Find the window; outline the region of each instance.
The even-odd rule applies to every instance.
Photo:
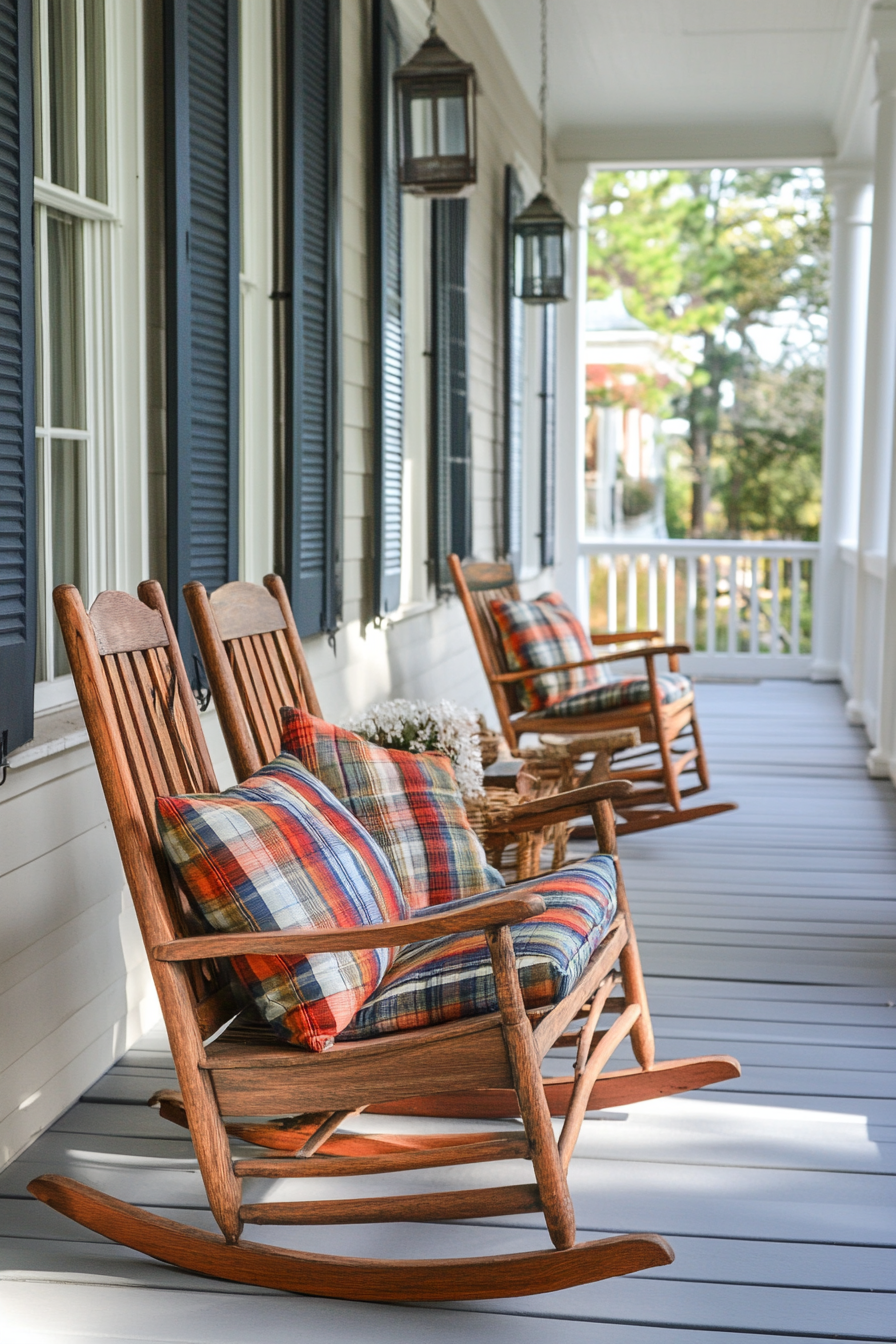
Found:
[[[467,378],[467,306],[466,302],[467,202],[466,198],[431,201],[431,396],[430,400],[432,479],[432,560],[434,584],[441,595],[454,591],[446,561],[449,552],[468,558],[472,548],[472,467]]]
[[[35,310],[35,398],[38,549],[37,710],[74,699],[69,670],[50,597],[58,583],[75,583],[87,600],[102,586],[101,538],[104,477],[103,430],[109,359],[103,317],[109,290],[109,210],[105,68],[105,0],[34,0]]]
[[[401,604],[406,607],[425,602],[430,598],[429,499],[429,406],[430,356],[429,317],[430,224],[429,201],[405,193],[402,203],[403,229],[403,323],[404,371],[401,573]]]
[[[277,118],[278,157],[276,169],[279,210],[274,291],[282,308],[277,325],[278,413],[280,422],[279,469],[280,522],[277,564],[289,592],[301,636],[336,631],[342,611],[340,416],[341,285],[340,84],[340,8],[338,0],[279,0],[278,32],[282,33]]]

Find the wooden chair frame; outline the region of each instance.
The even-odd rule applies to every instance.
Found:
[[[267,575],[264,588],[245,582],[228,583],[209,595],[201,582],[185,584],[184,595],[236,777],[244,780],[275,757],[280,748],[280,706],[293,703],[321,715],[284,584],[278,575]],[[704,1075],[690,1059],[654,1066],[648,1076],[640,1069],[604,1074],[595,1081],[588,1104],[590,1110],[622,1105],[704,1085]],[[521,1115],[514,1089],[492,1087],[451,1094],[445,1093],[404,1098],[397,1108],[384,1103],[371,1103],[367,1111],[404,1113],[447,1118],[494,1119]],[[543,832],[548,826],[565,825],[583,813],[568,810],[556,796],[548,800],[533,800],[516,807],[507,831],[520,835]],[[552,1116],[566,1116],[575,1081],[574,1074],[545,1080],[545,1091]],[[158,607],[157,585],[141,585],[139,592],[144,601]],[[586,751],[602,747],[609,733],[583,739]],[[630,742],[632,733],[617,730],[616,736],[623,745]],[[615,840],[606,840],[607,852],[615,852]],[[282,667],[288,658],[293,659],[293,667]]]
[[[467,1299],[542,1292],[671,1262],[672,1251],[660,1236],[630,1235],[577,1244],[566,1171],[596,1077],[619,1042],[629,1036],[643,1071],[653,1068],[653,1037],[631,918],[621,882],[617,916],[572,992],[552,1009],[531,1016],[523,1005],[509,926],[544,909],[541,898],[512,889],[474,907],[362,928],[245,934],[197,935],[187,901],[172,882],[155,824],[155,799],[168,793],[217,791],[216,781],[182,660],[159,585],[141,585],[142,603],[121,593],[101,593],[88,615],[74,586],[56,588],[54,602],[166,1023],[180,1091],[158,1099],[171,1118],[188,1126],[219,1235],[184,1226],[62,1176],[39,1176],[28,1191],[86,1227],[163,1261],[218,1278],[309,1294],[374,1301]],[[499,1012],[335,1047],[321,1055],[290,1047],[242,1015],[227,1026],[235,1006],[223,968],[234,954],[295,955],[415,942],[462,930],[481,930],[491,953]],[[240,1241],[244,1224],[321,1224],[466,1218],[541,1210],[555,1249],[481,1259],[384,1261],[329,1256]],[[242,1179],[371,1174],[522,1157],[531,1161],[536,1183],[418,1195],[264,1203],[243,1202]],[[373,1103],[397,1106],[422,1088],[438,1095],[480,1088],[513,1089],[523,1121],[523,1133],[412,1135],[339,1133],[343,1120]],[[560,1139],[554,1137],[540,1064],[547,1049],[568,1039],[568,1026],[582,1017],[572,1092]],[[613,826],[611,806],[630,786],[616,782],[589,786],[558,805],[589,808],[609,845]],[[228,1125],[227,1116],[259,1116],[254,1142],[271,1149],[270,1134],[278,1133],[280,1154],[246,1158],[231,1154],[229,1130],[248,1140],[247,1125]],[[614,1025],[600,1033],[597,1020],[620,982],[625,994]],[[737,1062],[722,1058],[692,1062],[713,1078],[737,1076]]]
[[[590,634],[595,647],[628,643],[629,647],[583,660],[540,669],[538,673],[559,672],[643,658],[650,691],[649,700],[574,718],[521,710],[516,688],[534,675],[532,671],[512,671],[508,667],[500,635],[489,603],[493,599],[519,600],[520,595],[511,564],[465,561],[452,554],[447,559],[455,587],[468,619],[479,656],[490,687],[503,734],[512,750],[518,749],[520,738],[527,733],[589,736],[601,731],[638,728],[642,744],[650,744],[659,761],[646,765],[630,757],[618,763],[613,774],[638,786],[630,804],[617,806],[620,834],[655,828],[734,810],[736,803],[722,803],[684,808],[681,799],[710,788],[709,770],[697,718],[693,692],[665,705],[662,701],[656,669],[656,658],[666,656],[671,672],[679,671],[679,656],[690,652],[688,644],[664,644],[659,630]],[[681,775],[696,773],[696,781],[682,788]],[[676,747],[677,741],[688,733],[693,741],[689,747]]]

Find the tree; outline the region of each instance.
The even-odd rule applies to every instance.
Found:
[[[826,314],[829,220],[821,175],[813,170],[749,171],[715,169],[692,173],[663,170],[597,174],[593,187],[589,252],[589,293],[601,298],[621,288],[630,312],[667,337],[683,371],[683,383],[673,409],[688,420],[692,478],[691,535],[704,535],[711,492],[713,456],[735,442],[730,436],[719,444],[725,391],[738,398],[762,365],[756,340],[758,330],[785,329],[780,361],[784,370],[820,361]],[[748,438],[737,439],[743,457],[748,441],[757,451],[766,429],[757,426]]]

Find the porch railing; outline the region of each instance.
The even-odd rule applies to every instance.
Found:
[[[693,673],[723,677],[807,677],[812,659],[815,573],[819,550],[817,543],[681,540],[629,541],[588,541],[580,543],[580,603],[589,613],[594,631],[659,628],[668,642],[687,642],[694,651],[682,666]]]

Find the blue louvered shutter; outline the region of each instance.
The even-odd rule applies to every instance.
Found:
[[[541,382],[541,563],[544,568],[553,565],[555,558],[556,497],[556,393],[557,371],[557,311],[555,303],[543,307]]]
[[[239,225],[238,0],[165,0],[166,185],[166,358],[168,509],[168,592],[180,640],[191,650],[192,634],[181,591],[186,582],[199,579],[209,590],[238,577],[239,495]]]
[[[432,256],[431,345],[432,375],[431,405],[433,574],[438,592],[453,592],[446,556],[452,552],[467,558],[472,550],[472,460],[468,404],[466,283],[467,199],[433,200],[431,230]]]
[[[31,60],[31,4],[21,0],[0,0],[0,756],[31,738],[33,730],[33,690],[35,666],[36,580],[34,463],[34,271],[32,235],[33,151]]]
[[[287,6],[286,39],[286,227],[289,240],[287,318],[288,374],[284,476],[284,575],[301,636],[334,631],[341,616],[341,510],[339,462],[340,232],[340,14],[338,0],[295,0]]]
[[[525,348],[525,304],[513,294],[513,265],[514,251],[512,222],[527,202],[514,167],[507,165],[505,171],[504,230],[504,483],[504,552],[518,574],[522,555],[524,370]]]
[[[401,599],[404,351],[402,312],[402,208],[397,166],[397,123],[392,75],[401,63],[400,31],[391,0],[373,0],[373,75],[374,109],[372,304],[375,482],[375,612],[380,617],[396,609]]]

